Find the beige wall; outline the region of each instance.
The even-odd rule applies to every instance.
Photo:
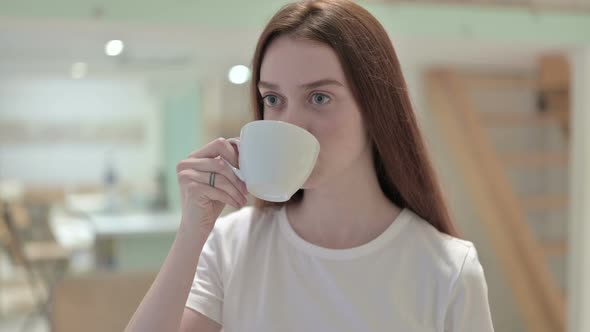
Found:
[[[574,80],[573,93],[573,116],[572,121],[573,125],[571,155],[572,170],[571,185],[571,203],[570,230],[569,281],[570,287],[568,304],[571,311],[569,322],[569,332],[581,332],[590,331],[590,286],[588,282],[590,278],[590,245],[587,241],[590,237],[590,177],[588,173],[590,166],[590,116],[590,47],[574,52],[572,59],[572,68]]]

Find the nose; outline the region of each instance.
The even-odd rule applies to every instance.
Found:
[[[307,115],[305,110],[292,106],[291,106],[284,110],[283,109],[283,114],[279,120],[285,122],[289,123],[310,131],[308,115]]]

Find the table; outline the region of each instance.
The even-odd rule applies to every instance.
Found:
[[[158,269],[166,257],[174,239],[180,223],[181,217],[179,213],[169,212],[143,212],[139,213],[117,214],[92,214],[88,216],[95,234],[95,250],[96,264],[98,268],[122,270],[143,270]]]
[[[158,270],[167,255],[180,224],[181,216],[179,212],[165,211],[142,211],[111,213],[99,213],[93,212],[85,214],[77,213],[73,215],[59,209],[50,217],[50,225],[58,242],[68,249],[78,249],[89,248],[93,249],[94,257],[93,265],[98,269],[117,270]]]

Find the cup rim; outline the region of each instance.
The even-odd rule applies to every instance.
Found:
[[[315,136],[305,129],[296,125],[287,122],[276,120],[254,120],[244,125],[242,130],[246,130],[247,127],[253,126],[258,124],[259,123],[270,123],[268,122],[276,123],[282,126],[288,127],[301,132],[308,134],[319,146],[319,142]]]

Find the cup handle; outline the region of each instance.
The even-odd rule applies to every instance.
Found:
[[[240,169],[237,168],[232,165],[228,161],[224,159],[224,160],[228,165],[234,173],[241,181],[245,181],[243,174]],[[230,138],[226,140],[231,144],[235,145],[238,149],[239,152],[240,146],[240,140],[236,138]]]

